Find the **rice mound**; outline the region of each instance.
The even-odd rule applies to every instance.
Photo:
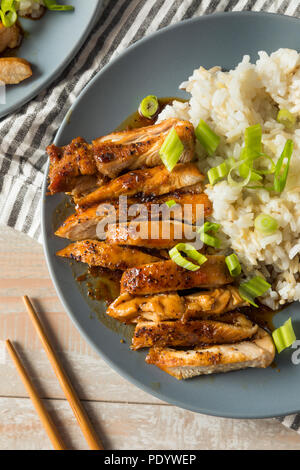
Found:
[[[194,71],[193,75],[179,87],[191,94],[189,101],[184,103],[175,101],[160,113],[159,121],[172,117],[190,120],[196,128],[200,119],[204,119],[222,139],[215,156],[209,157],[197,143],[198,165],[205,174],[211,167],[219,165],[227,158],[233,156],[237,161],[244,141],[244,131],[249,126],[260,123],[263,131],[262,139],[264,152],[277,161],[280,156],[287,139],[293,139],[294,147],[287,183],[284,191],[280,194],[271,193],[264,189],[252,190],[230,186],[226,179],[212,186],[208,184],[205,191],[213,204],[213,221],[220,223],[222,227],[222,248],[225,253],[236,252],[241,262],[245,276],[261,275],[272,284],[272,288],[262,300],[266,304],[274,309],[287,302],[300,301],[300,279],[299,270],[300,238],[300,119],[290,131],[276,121],[278,110],[284,108],[295,114],[298,118],[300,114],[300,56],[296,50],[280,49],[270,55],[263,51],[259,52],[259,58],[255,64],[250,63],[250,58],[247,54],[234,70],[223,72],[220,67],[214,67],[208,70],[202,67]],[[270,236],[264,236],[254,229],[254,219],[262,213],[271,215],[278,223],[278,230]],[[269,180],[271,185],[274,177],[268,176]]]
[[[33,18],[38,18],[43,14],[44,10],[44,4],[43,0],[19,0],[18,10],[18,14],[21,16],[30,16]]]

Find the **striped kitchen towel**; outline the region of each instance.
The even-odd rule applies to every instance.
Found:
[[[300,16],[299,0],[105,0],[102,15],[88,39],[75,58],[63,73],[50,87],[39,94],[36,98],[16,112],[1,120],[0,125],[0,222],[41,241],[39,201],[41,197],[41,191],[47,160],[45,153],[46,146],[52,142],[59,126],[68,110],[84,87],[104,65],[130,45],[154,31],[188,18],[224,11],[239,11],[244,10],[263,11]],[[299,432],[300,424],[300,415],[279,418],[285,425]]]

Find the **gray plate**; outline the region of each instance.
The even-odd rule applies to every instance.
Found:
[[[200,64],[206,67],[218,65],[228,69],[236,66],[244,54],[250,54],[252,60],[257,60],[257,51],[264,50],[271,52],[281,47],[299,48],[300,23],[297,19],[269,14],[244,12],[212,15],[184,22],[163,30],[139,42],[103,69],[82,93],[74,105],[70,121],[65,119],[57,135],[56,143],[62,145],[79,135],[89,140],[109,132],[137,108],[141,98],[151,93],[161,96],[186,96],[178,90],[178,86]],[[69,263],[56,257],[55,252],[67,243],[53,235],[53,214],[57,206],[64,198],[60,195],[45,197],[46,184],[45,180],[42,218],[45,253],[52,279],[64,307],[83,335],[109,364],[123,376],[138,386],[162,400],[193,411],[219,416],[239,418],[264,418],[297,412],[300,408],[299,390],[300,382],[300,368],[291,362],[292,349],[285,350],[276,360],[277,368],[251,369],[212,376],[203,376],[187,381],[178,381],[153,366],[144,363],[145,352],[130,352],[128,343],[120,344],[123,332],[115,332],[96,319],[90,319],[91,306],[87,303],[75,280]],[[300,338],[300,304],[294,304],[275,316],[276,327],[292,315],[297,337]]]
[[[67,12],[55,12],[47,11],[45,15],[40,20],[36,21],[25,19],[20,20],[22,26],[27,34],[17,52],[17,56],[24,58],[32,64],[33,76],[29,79],[19,84],[6,87],[6,104],[0,104],[0,118],[14,111],[34,97],[51,83],[64,69],[75,55],[91,30],[101,8],[102,0],[71,0],[65,3],[71,4],[75,7],[75,11]]]

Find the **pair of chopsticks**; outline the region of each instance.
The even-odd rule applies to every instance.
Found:
[[[69,379],[58,360],[56,354],[51,345],[43,327],[28,297],[24,295],[23,300],[30,318],[36,330],[61,387],[71,407],[84,436],[91,450],[103,450],[103,447],[83,407]],[[68,450],[56,427],[45,407],[21,361],[19,356],[11,342],[7,339],[6,346],[8,351],[13,361],[37,412],[46,431],[53,445],[54,449],[59,450]]]

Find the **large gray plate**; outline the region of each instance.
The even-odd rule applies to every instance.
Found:
[[[73,107],[72,115],[64,120],[56,139],[56,144],[65,144],[78,135],[90,140],[114,129],[125,118],[136,109],[142,97],[150,93],[160,96],[185,95],[177,87],[199,65],[210,67],[218,64],[225,68],[232,68],[242,59],[243,54],[250,54],[253,61],[257,58],[257,51],[264,50],[271,52],[281,47],[299,48],[300,22],[294,18],[260,13],[247,13],[219,14],[184,22],[161,31],[139,42],[102,70],[83,92]],[[300,367],[291,363],[292,349],[284,351],[276,360],[276,368],[246,370],[210,377],[203,376],[187,381],[178,381],[153,366],[144,364],[144,352],[130,352],[128,344],[120,344],[121,334],[108,328],[100,321],[90,319],[90,308],[79,290],[68,262],[55,257],[55,252],[67,244],[53,235],[53,212],[62,199],[61,195],[45,197],[46,185],[45,181],[43,205],[43,231],[45,251],[51,276],[64,307],[83,335],[107,362],[122,375],[146,391],[167,402],[198,412],[227,417],[242,418],[259,418],[276,416],[290,413],[300,410]],[[275,324],[279,325],[292,314],[296,333],[300,339],[300,309],[297,303],[276,315]]]
[[[6,86],[6,104],[0,104],[0,118],[15,110],[30,100],[46,87],[59,75],[72,59],[81,46],[96,20],[102,4],[102,0],[70,0],[62,3],[71,4],[75,7],[75,11],[67,12],[54,12],[48,11],[40,20],[36,21],[25,19],[19,20],[27,34],[17,52],[17,56],[27,59],[32,65],[33,75],[30,79],[26,80],[18,85]]]

